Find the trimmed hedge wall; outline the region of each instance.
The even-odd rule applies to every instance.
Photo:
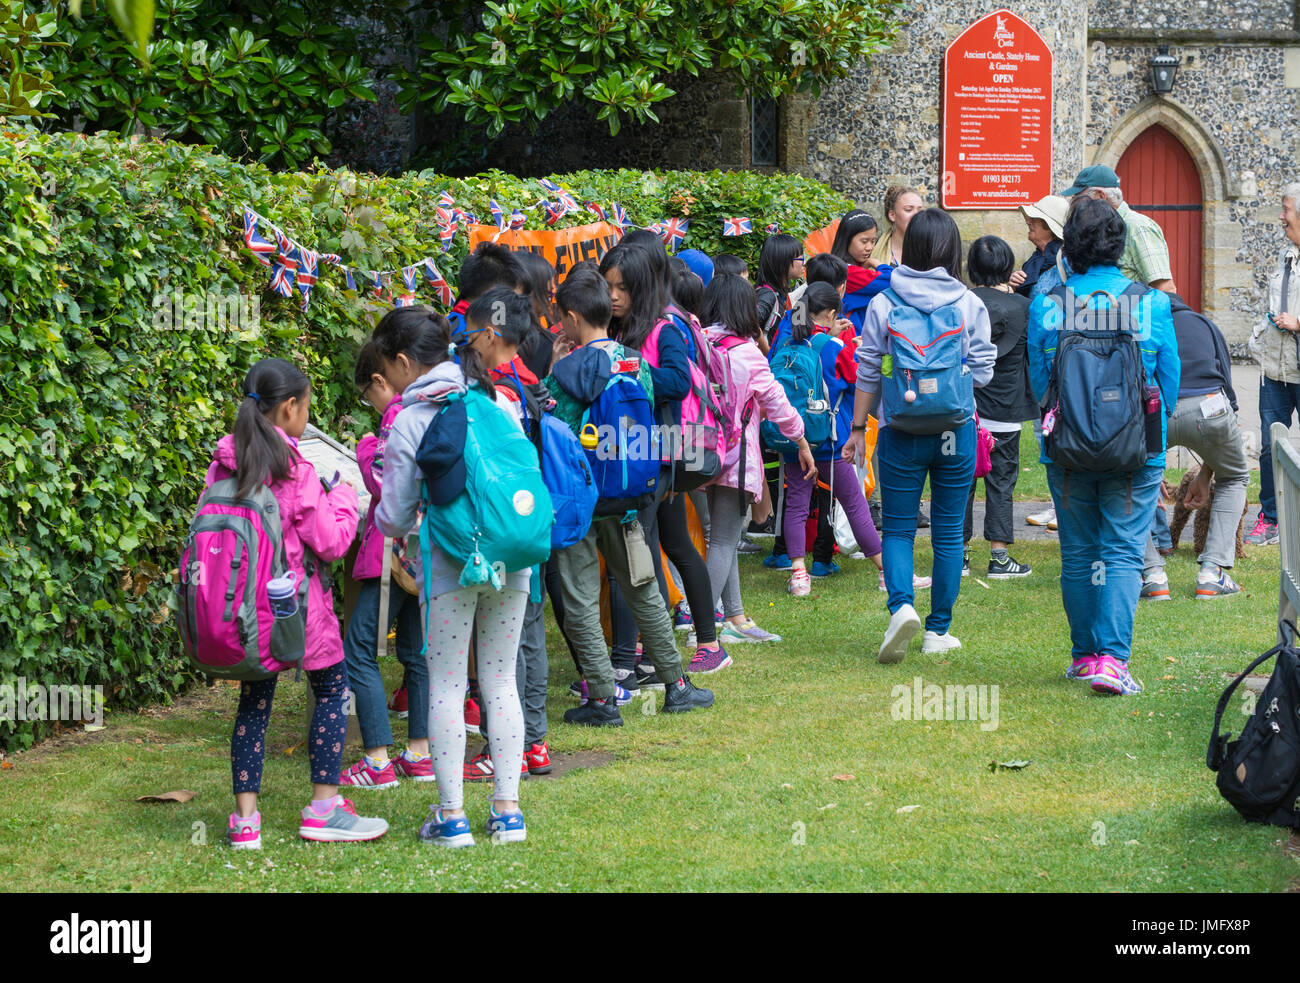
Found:
[[[313,381],[313,422],[352,439],[375,425],[356,400],[351,380],[354,353],[384,305],[346,290],[339,271],[324,267],[307,311],[266,291],[267,272],[243,246],[241,208],[246,203],[308,247],[340,253],[352,267],[393,269],[432,254],[452,284],[467,245],[463,234],[441,255],[433,211],[440,191],[450,190],[459,206],[484,218],[492,196],[508,211],[544,197],[537,184],[497,172],[459,181],[424,172],[390,179],[331,170],[281,173],[232,161],[204,147],[7,129],[0,132],[0,368],[6,394],[0,421],[0,683],[103,685],[109,706],[132,707],[168,698],[190,680],[167,606],[179,550],[216,438],[229,431],[243,374],[256,359],[274,354],[297,362]],[[738,253],[754,264],[767,221],[801,236],[840,215],[852,203],[826,187],[799,177],[720,173],[619,171],[556,176],[581,201],[620,202],[641,225],[679,214],[693,220],[685,246]],[[260,301],[260,321],[231,326],[194,316],[166,321],[175,292],[207,309],[210,297]],[[23,748],[51,731],[48,723],[0,720],[0,748]],[[756,234],[723,240],[720,221],[735,214],[752,218]],[[561,226],[585,224],[592,214],[566,215]],[[422,280],[418,299],[434,304],[433,291]],[[533,209],[527,226],[545,228],[540,210]]]

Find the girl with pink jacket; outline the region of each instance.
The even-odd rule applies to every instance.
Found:
[[[362,437],[357,446],[357,462],[371,499],[352,576],[360,585],[344,641],[346,664],[364,750],[362,758],[342,773],[342,785],[381,790],[398,786],[400,778],[432,783],[434,775],[427,730],[428,675],[422,650],[422,629],[418,599],[394,583],[390,585],[387,623],[381,627],[385,642],[390,629],[397,627],[396,653],[404,668],[409,701],[418,711],[408,717],[408,748],[390,759],[388,747],[394,743],[383,680],[378,665],[384,536],[373,520],[381,498],[385,452],[389,433],[403,405],[401,396],[383,376],[376,345],[369,340],[358,353],[354,379],[361,399],[382,415],[378,433]]]
[[[709,529],[707,564],[714,600],[721,596],[725,620],[721,639],[730,642],[776,642],[781,637],[763,630],[745,615],[740,595],[737,548],[749,502],[760,496],[765,482],[759,433],[760,417],[772,421],[786,437],[797,442],[799,466],[808,478],[816,473],[816,465],[804,435],[804,422],[788,401],[757,343],[761,333],[752,285],[743,277],[732,275],[714,276],[705,292],[702,318],[709,338],[730,362],[735,426],[745,435],[734,448],[729,448],[723,470],[716,483],[708,487]]]
[[[311,392],[307,376],[282,359],[267,359],[254,364],[244,380],[243,394],[233,434],[221,438],[207,475],[207,486],[234,476],[242,497],[262,483],[269,484],[281,512],[282,540],[288,566],[299,578],[308,577],[305,655],[301,666],[308,674],[315,702],[308,745],[313,800],[301,811],[300,837],[320,841],[357,841],[377,838],[388,831],[385,820],[357,816],[350,803],[337,794],[347,718],[346,707],[348,684],[340,631],[326,577],[327,565],[344,557],[356,534],[358,515],[357,492],[345,483],[329,488],[296,449],[308,421]],[[228,840],[235,849],[261,849],[260,816],[257,806],[265,754],[265,737],[277,679],[242,683],[231,748],[232,776],[237,810],[229,817]]]

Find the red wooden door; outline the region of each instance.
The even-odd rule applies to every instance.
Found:
[[[1124,152],[1116,168],[1125,200],[1132,209],[1152,218],[1162,227],[1169,249],[1172,274],[1178,292],[1194,310],[1201,310],[1202,284],[1203,198],[1199,173],[1190,155],[1178,139],[1162,126],[1153,125],[1137,137]]]

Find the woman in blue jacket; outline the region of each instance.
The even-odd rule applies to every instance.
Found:
[[[1147,386],[1158,386],[1162,405],[1158,409],[1160,444],[1143,465],[1134,473],[1067,471],[1051,461],[1044,448],[1042,456],[1056,509],[1062,561],[1061,590],[1072,639],[1072,658],[1066,677],[1088,681],[1095,692],[1114,695],[1137,694],[1142,687],[1129,670],[1134,616],[1140,594],[1145,544],[1165,464],[1165,421],[1178,398],[1180,366],[1168,295],[1157,290],[1121,297],[1132,284],[1118,269],[1128,231],[1118,212],[1104,200],[1082,199],[1073,204],[1064,228],[1064,253],[1072,272],[1061,289],[1034,298],[1029,311],[1028,355],[1031,387],[1041,404],[1053,374],[1058,339],[1064,323],[1064,304],[1104,308],[1121,303],[1140,330],[1139,343]],[[1043,425],[1049,432],[1055,420],[1045,414]]]

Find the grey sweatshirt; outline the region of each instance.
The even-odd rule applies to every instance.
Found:
[[[383,494],[375,513],[376,524],[386,536],[405,537],[415,526],[421,500],[422,475],[414,459],[426,430],[441,409],[441,404],[435,401],[452,392],[464,392],[467,386],[459,365],[449,361],[440,364],[409,385],[402,394],[403,410],[396,417],[385,449]],[[431,597],[461,589],[459,581],[462,566],[433,545],[431,570]],[[508,573],[504,587],[525,591],[530,589],[531,570]],[[422,603],[429,600],[424,595],[421,581]]]
[[[901,264],[891,275],[890,287],[904,303],[927,314],[943,306],[956,305],[963,315],[965,330],[962,340],[962,350],[975,388],[982,388],[992,377],[998,351],[991,340],[990,319],[984,303],[960,281],[953,278],[942,268],[918,271]],[[893,306],[883,293],[872,300],[867,310],[857,350],[857,390],[875,394],[881,389],[881,359],[892,351],[886,328],[888,315]],[[880,427],[887,425],[882,407],[876,412]]]

